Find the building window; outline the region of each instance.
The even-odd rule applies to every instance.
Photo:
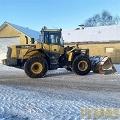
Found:
[[[114,52],[114,48],[112,47],[106,47],[105,50],[106,53],[113,53]]]

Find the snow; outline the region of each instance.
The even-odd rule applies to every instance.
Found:
[[[12,116],[16,116],[19,118],[26,119],[24,118],[35,119],[33,120],[38,119],[36,120],[43,119],[59,119],[63,118],[67,119],[72,118],[78,118],[79,120],[80,112],[79,113],[80,108],[79,107],[84,105],[84,100],[83,102],[81,101],[77,102],[76,100],[71,101],[69,97],[67,99],[66,97],[68,96],[62,96],[53,90],[51,89],[45,89],[41,88],[39,91],[35,90],[35,91],[30,89],[32,88],[27,88],[27,90],[23,90],[26,88],[15,88],[0,86],[2,92],[0,94],[0,98],[1,102],[0,106],[1,113],[0,117],[3,118],[8,118]],[[58,94],[58,98],[54,97]],[[87,105],[91,106],[90,104]],[[78,112],[75,112],[76,111]]]
[[[0,110],[0,119],[5,120],[6,118],[9,120],[14,119],[12,118],[23,120],[29,119],[32,120],[38,120],[42,119],[49,120],[80,120],[80,112],[81,108],[92,108],[107,107],[110,101],[109,99],[105,106],[103,103],[99,101],[99,104],[92,101],[92,102],[87,99],[86,99],[85,95],[86,95],[91,92],[81,92],[80,94],[78,90],[73,90],[61,89],[63,90],[55,89],[46,89],[48,88],[35,89],[27,87],[28,88],[18,87],[12,87],[4,86],[0,85]],[[102,98],[102,93],[100,93],[100,94]],[[109,94],[108,97],[110,96]]]
[[[104,42],[115,41],[119,41],[120,39],[120,35],[119,33],[120,29],[120,25],[110,25],[112,26],[108,26],[92,27],[87,27],[83,29],[78,30],[72,29],[66,29],[62,31],[62,34],[65,42]]]
[[[76,89],[69,89],[65,88],[61,89],[57,88],[45,88],[43,87],[39,88],[19,86],[10,86],[0,85],[0,120],[50,120],[80,120],[81,118],[80,112],[82,108],[97,108],[116,107],[120,107],[119,103],[117,99],[110,99],[112,94],[110,93],[102,92],[97,91],[93,93],[92,91],[80,91]],[[10,72],[14,72],[14,74],[23,74],[23,70],[20,70],[12,67],[4,66],[0,63],[0,73],[6,71],[8,75],[12,73]],[[116,69],[117,69],[119,74],[120,74],[120,65],[115,65]],[[67,70],[59,68],[57,71],[60,72],[64,71],[65,72]],[[106,101],[103,102],[103,100],[99,98],[105,98],[106,95]],[[3,79],[4,82],[8,79]],[[120,96],[120,93],[117,93],[118,96]],[[113,106],[109,105],[110,103],[114,105]]]
[[[114,65],[116,69],[118,74],[120,75],[120,65],[118,64],[114,64]]]
[[[0,56],[0,63],[2,63],[2,60],[6,58],[6,53],[1,53]]]

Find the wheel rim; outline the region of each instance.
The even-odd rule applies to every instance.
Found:
[[[85,71],[88,67],[88,65],[86,61],[80,61],[78,64],[78,69],[81,71]]]
[[[40,74],[38,73],[42,72],[43,68],[42,64],[38,62],[36,62],[32,64],[31,67],[31,71],[35,74]]]

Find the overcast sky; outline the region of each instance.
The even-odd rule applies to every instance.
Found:
[[[113,15],[117,15],[120,16],[120,0],[0,0],[0,25],[4,22],[6,21],[11,23],[32,29],[37,30],[39,31],[43,26],[47,26],[49,28],[61,28],[66,29],[73,28],[77,28],[79,24],[81,24],[87,19],[97,13],[101,13],[103,10],[107,10],[109,12]]]

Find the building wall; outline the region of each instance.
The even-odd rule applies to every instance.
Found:
[[[78,46],[83,49],[89,49],[90,56],[94,56],[99,55],[108,56],[112,58],[113,63],[119,63],[120,65],[120,42],[113,42],[111,43],[87,43],[79,44]],[[74,46],[76,44],[70,44],[70,46]],[[65,46],[67,46],[66,44]]]
[[[9,25],[6,25],[0,32],[0,36],[1,38],[8,37],[20,37],[20,44],[25,44],[26,42],[25,34],[24,34],[21,32],[17,30]],[[30,43],[31,39],[32,38],[28,37],[28,45]]]

